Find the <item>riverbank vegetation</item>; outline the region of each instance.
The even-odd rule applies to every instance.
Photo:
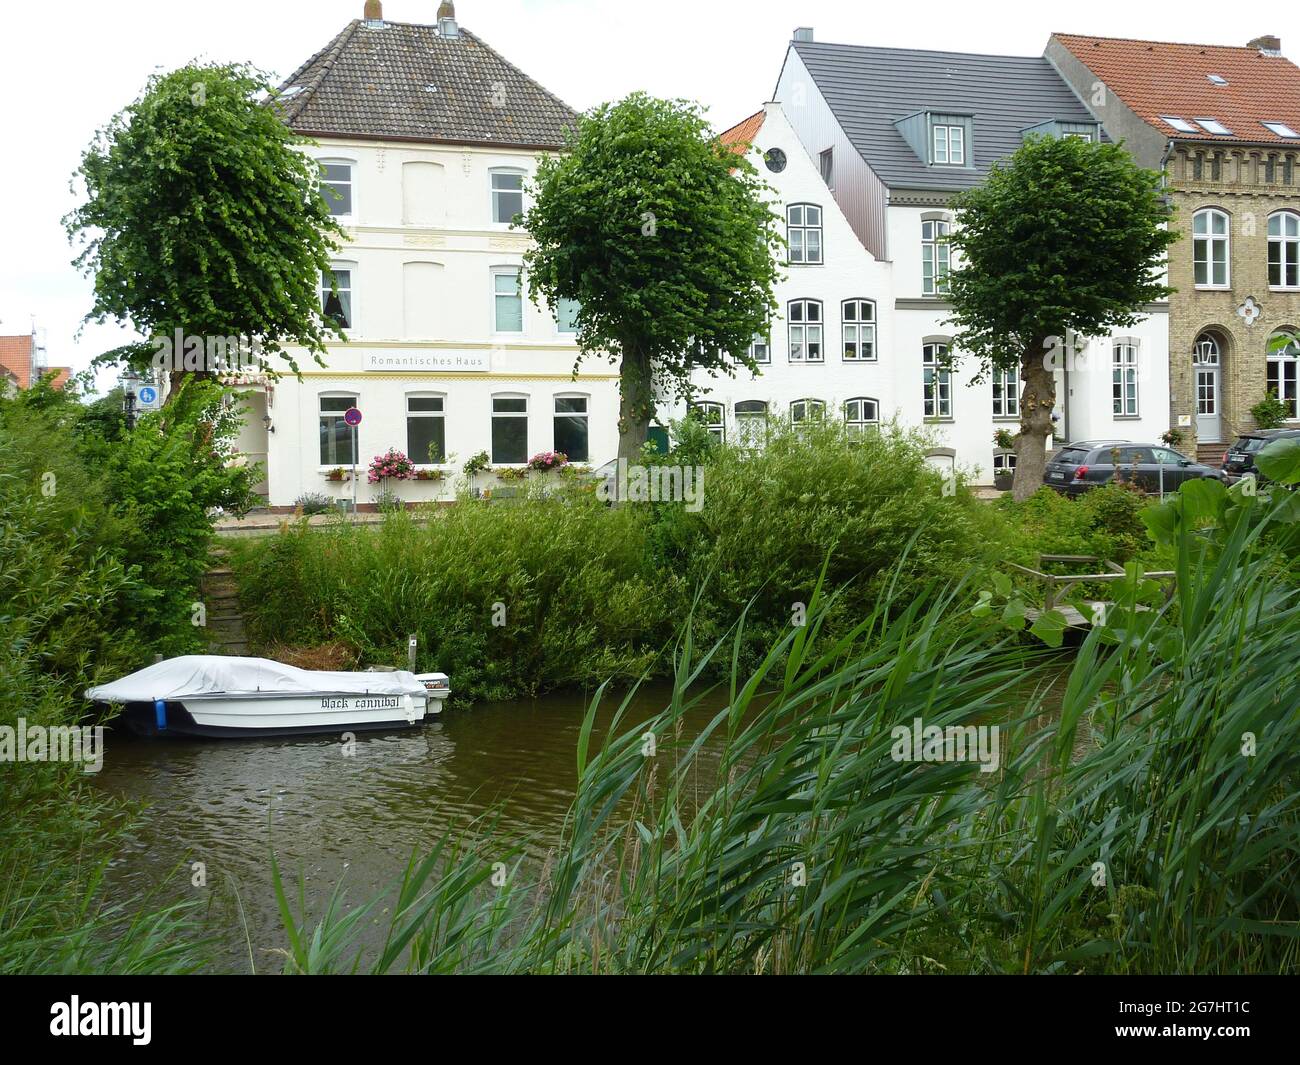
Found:
[[[1035,687],[1039,658],[1014,632],[1024,621],[968,606],[979,575],[898,596],[892,583],[848,632],[832,631],[840,592],[819,587],[810,598],[807,625],[788,629],[753,669],[739,668],[745,621],[700,652],[689,621],[673,649],[674,695],[651,723],[616,729],[598,751],[585,741],[602,697],[596,696],[576,752],[577,790],[562,843],[540,867],[519,860],[515,842],[473,825],[412,866],[395,894],[351,909],[337,896],[324,916],[295,913],[277,873],[290,971],[543,972],[1276,973],[1297,971],[1300,889],[1293,872],[1300,853],[1300,589],[1278,577],[1278,554],[1294,553],[1298,498],[1286,491],[1259,497],[1194,481],[1175,500],[1144,510],[1143,523],[1177,568],[1177,595],[1168,603],[1133,564],[1106,617],[1081,644],[1052,713]],[[1000,725],[998,766],[991,774],[969,760],[914,761],[899,753],[894,729],[920,719],[939,728]],[[679,727],[710,662],[720,663],[729,701],[702,736]],[[389,906],[383,945],[365,948],[357,935],[383,904]],[[1296,483],[1300,473],[1294,449],[1266,473]],[[720,766],[700,772],[702,750],[720,746]]]
[[[190,623],[212,531],[209,507],[239,504],[247,495],[253,470],[226,467],[221,449],[233,429],[216,386],[194,383],[161,414],[147,415],[133,432],[126,432],[119,407],[110,402],[84,406],[72,395],[42,384],[0,403],[0,676],[0,727],[99,725],[80,695],[88,685],[138,669],[156,656],[202,650],[202,630]],[[5,759],[0,765],[0,972],[149,971],[194,967],[193,936],[176,935],[185,909],[146,901],[129,914],[100,905],[97,889],[112,848],[130,829],[132,813],[92,789],[80,764]]]

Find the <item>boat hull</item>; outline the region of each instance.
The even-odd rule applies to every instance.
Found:
[[[278,695],[260,694],[256,696],[211,696],[187,698],[165,702],[161,713],[153,703],[127,703],[121,718],[134,734],[148,737],[185,736],[210,737],[260,737],[341,733],[368,730],[408,728],[424,722],[430,702],[437,713],[437,703],[419,696],[302,694]]]

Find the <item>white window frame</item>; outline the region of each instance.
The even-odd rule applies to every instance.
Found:
[[[822,301],[810,298],[802,298],[789,301],[787,305],[788,362],[800,364],[820,364],[825,362],[825,330],[824,307]],[[808,355],[808,346],[814,342],[819,352],[814,359]],[[814,305],[817,309],[817,319],[814,323],[808,316],[808,309]],[[802,308],[800,320],[796,321],[794,315],[795,306]],[[796,357],[796,335],[798,346],[803,352],[802,356]],[[815,329],[816,340],[812,340],[812,333]]]
[[[1014,451],[1010,450],[995,450],[993,457],[993,470],[995,474],[1002,472],[1009,472],[1014,473],[1017,457]]]
[[[1277,351],[1267,350],[1266,390],[1273,391],[1281,401],[1290,406],[1290,417],[1286,420],[1293,421],[1300,420],[1300,337],[1285,330],[1278,330],[1269,335],[1269,345],[1280,333],[1292,337],[1292,343],[1282,350]],[[1268,380],[1269,374],[1275,368],[1276,384],[1274,388],[1269,388]]]
[[[496,175],[515,176],[520,177],[520,188],[518,192],[520,199],[520,215],[526,211],[525,194],[525,186],[528,174],[527,170],[517,167],[490,167],[488,171],[489,181],[489,221],[495,227],[503,229],[511,229],[511,221],[498,221],[498,193],[514,194],[516,190],[500,190],[495,187],[494,179]]]
[[[567,300],[561,299],[557,301],[554,311],[554,318],[556,333],[558,336],[565,337],[575,336],[577,332],[576,321],[573,329],[564,329],[561,324],[561,305],[567,302],[575,305],[580,311],[580,301],[576,300]]]
[[[853,363],[878,362],[876,304],[874,300],[863,298],[852,298],[841,301],[841,325],[842,331],[841,354],[842,361]],[[848,355],[849,345],[852,341],[858,354],[852,356]],[[863,308],[869,308],[869,316],[863,317]],[[863,354],[864,348],[870,354]]]
[[[758,365],[771,365],[771,342],[770,335],[755,335],[750,345],[748,354]],[[760,347],[762,352],[761,358],[759,352]]]
[[[349,187],[351,202],[351,211],[335,215],[331,209],[331,216],[341,224],[354,224],[359,216],[358,201],[358,182],[357,177],[358,159],[340,156],[323,156],[315,158],[315,162],[321,168],[321,183],[326,185],[323,168],[327,165],[334,166],[347,166],[349,170],[349,178],[346,183]],[[329,196],[322,193],[328,205],[332,205],[334,201]],[[327,184],[344,184],[340,182],[330,182]]]
[[[522,267],[515,265],[498,265],[490,268],[490,298],[491,332],[499,336],[522,336],[526,331],[526,314],[523,290]],[[514,275],[517,281],[520,310],[520,327],[516,330],[504,330],[500,328],[498,317],[498,298],[506,295],[497,291],[497,277]]]
[[[946,421],[953,419],[953,401],[952,372],[942,365],[950,347],[949,341],[933,340],[922,343],[923,418],[927,420]]]
[[[817,420],[825,420],[825,401],[813,398],[803,398],[789,402],[789,415],[791,426],[797,432],[810,421]]]
[[[936,123],[931,126],[932,159],[933,165],[954,166],[965,166],[965,124]]]
[[[434,469],[446,466],[449,462],[446,443],[446,417],[447,397],[446,393],[419,390],[405,393],[404,402],[406,413],[406,447],[407,457],[415,466]],[[418,458],[410,452],[410,427],[409,423],[412,418],[438,419],[442,421],[443,435],[443,454],[441,463],[433,463],[428,460],[427,454]],[[440,411],[411,411],[411,403],[412,399],[421,400],[439,400],[443,404]]]
[[[716,438],[719,443],[726,443],[725,407],[722,403],[714,401],[700,401],[691,404],[691,410],[697,412],[708,433]]]
[[[492,465],[513,466],[517,467],[526,465],[529,458],[531,432],[529,423],[531,412],[530,396],[526,393],[510,392],[500,392],[491,394],[490,402],[489,447]],[[519,461],[500,461],[496,459],[493,432],[497,418],[515,418],[523,420],[525,425],[524,458]],[[496,406],[497,400],[522,400],[524,405],[523,411],[497,411]]]
[[[922,294],[926,296],[943,296],[948,294],[947,279],[952,269],[951,248],[948,238],[951,234],[951,223],[945,218],[924,218],[922,222]],[[926,267],[931,271],[927,278]]]
[[[1207,207],[1196,211],[1193,217],[1192,236],[1192,251],[1194,287],[1198,289],[1223,290],[1231,287],[1231,220],[1227,212],[1215,207]],[[1224,281],[1215,282],[1215,267],[1219,264],[1221,251]],[[1203,263],[1205,267],[1205,282],[1197,281],[1197,269]],[[1216,233],[1215,226],[1221,220],[1224,231]]]
[[[851,436],[861,436],[871,429],[878,428],[880,424],[879,409],[879,403],[876,399],[869,397],[852,397],[844,402],[843,413],[846,431]],[[866,414],[868,403],[870,405],[871,417]],[[852,416],[855,412],[851,408],[857,404],[856,417]]]
[[[1272,213],[1268,220],[1268,280],[1270,289],[1281,291],[1292,291],[1300,288],[1300,213],[1286,209]],[[1278,267],[1278,283],[1274,285],[1273,276],[1275,249]],[[1288,273],[1293,280],[1287,284]],[[1278,233],[1274,233],[1275,223]]]
[[[318,394],[316,403],[318,429],[326,417],[342,421],[345,411],[341,410],[327,412],[323,410],[323,401],[327,399],[348,401],[351,407],[357,407],[359,400],[359,393],[344,391],[327,391]],[[352,426],[352,444],[356,459],[355,463],[342,462],[330,463],[320,462],[319,440],[316,449],[319,469],[324,472],[338,468],[350,469],[354,465],[360,467],[359,426]]]
[[[1112,344],[1112,415],[1116,418],[1131,419],[1140,417],[1140,386],[1138,370],[1138,344],[1131,340],[1115,340]],[[1130,398],[1128,386],[1132,384],[1132,394]]]
[[[992,386],[992,414],[995,419],[1019,419],[1019,375],[1017,369],[1000,369],[995,367],[991,372]]]
[[[737,441],[740,446],[755,451],[765,445],[767,438],[767,424],[770,408],[766,400],[741,400],[734,404],[733,411],[736,427]]]
[[[786,213],[787,245],[787,266],[808,266],[823,265],[825,261],[824,224],[823,208],[818,204],[807,202],[787,204]],[[818,253],[815,259],[810,258],[808,252],[808,234],[816,232]],[[817,211],[815,225],[809,221],[809,210]],[[794,258],[796,243],[799,247],[801,258]],[[801,212],[798,217],[802,220],[798,222],[793,221],[796,211]],[[794,239],[795,234],[799,234],[800,241]]]
[[[574,392],[562,392],[554,395],[552,401],[552,450],[560,451],[556,437],[556,422],[561,418],[584,420],[586,427],[587,455],[578,459],[564,451],[571,462],[586,463],[590,461],[591,449],[591,397],[588,393]],[[585,406],[581,412],[567,411],[561,412],[558,408],[561,400],[581,400]]]
[[[348,286],[339,290],[348,294],[350,311],[348,325],[343,327],[345,333],[349,334],[357,332],[360,319],[358,293],[358,264],[353,261],[334,260],[330,263],[329,272],[336,277],[339,271],[346,271],[349,276]],[[320,313],[325,319],[325,301],[331,290],[325,284],[323,271],[319,286]]]

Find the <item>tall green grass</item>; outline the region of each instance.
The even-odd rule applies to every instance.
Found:
[[[674,651],[674,695],[654,721],[631,729],[624,698],[603,748],[589,750],[591,725],[608,695],[594,698],[575,756],[577,793],[560,846],[540,870],[512,860],[514,843],[480,826],[411,868],[392,912],[389,942],[404,949],[367,950],[358,938],[359,920],[340,898],[323,917],[285,915],[290,941],[329,946],[291,952],[294,971],[656,972],[749,973],[876,972],[1140,973],[1295,972],[1300,921],[1300,592],[1279,581],[1269,538],[1289,519],[1290,501],[1260,499],[1208,517],[1192,499],[1167,540],[1178,562],[1178,600],[1144,610],[1150,591],[1135,567],[1105,625],[1093,629],[1079,647],[1058,704],[1046,701],[1038,654],[970,613],[961,586],[941,586],[901,600],[887,582],[874,608],[849,632],[831,632],[837,595],[814,591],[807,626],[789,629],[752,670],[741,667],[745,619],[725,638],[698,649],[688,622]],[[920,764],[891,757],[890,729],[919,717],[928,725],[1000,723],[1001,769],[986,776],[969,762]],[[683,730],[684,716],[715,663],[727,664],[728,704],[700,735]],[[512,869],[505,885],[492,885],[488,872],[496,860]],[[657,739],[657,754],[645,756],[647,732]]]

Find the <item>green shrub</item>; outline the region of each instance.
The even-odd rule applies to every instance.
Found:
[[[1276,392],[1270,390],[1265,398],[1249,409],[1258,429],[1263,430],[1275,429],[1281,427],[1291,416],[1290,407],[1279,399]]]

